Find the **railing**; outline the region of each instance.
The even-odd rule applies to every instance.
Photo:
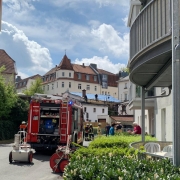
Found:
[[[139,14],[136,18],[131,27],[130,32],[130,58],[132,61],[134,57],[141,52],[147,48],[161,40],[165,39],[166,38],[171,35],[171,0],[154,0],[150,2],[149,2]]]

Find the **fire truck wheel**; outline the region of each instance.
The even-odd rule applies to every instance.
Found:
[[[62,159],[59,164],[59,169],[61,173],[64,173],[64,170],[67,164],[68,165],[69,164],[69,160],[67,159]]]
[[[58,173],[60,173],[60,170],[58,166],[59,161],[63,154],[63,152],[59,151],[61,152],[55,153],[53,154],[50,159],[50,166],[53,172]]]
[[[9,162],[11,165],[12,161],[12,150],[9,154]]]
[[[28,163],[32,163],[33,158],[33,154],[31,150],[28,154]]]

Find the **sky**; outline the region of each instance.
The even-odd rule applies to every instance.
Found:
[[[60,63],[65,53],[72,63],[89,65],[91,63],[95,63],[99,69],[103,69],[113,73],[118,73],[121,69],[127,65],[129,54],[129,29],[127,26],[127,22],[129,10],[129,0],[3,0],[2,9],[2,25],[0,35],[0,49],[4,49],[11,58],[15,61],[18,74],[22,78],[26,78],[38,74],[43,75],[51,69]]]

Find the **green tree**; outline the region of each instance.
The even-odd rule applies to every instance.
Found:
[[[41,78],[37,78],[31,85],[29,89],[23,91],[24,94],[32,96],[33,95],[36,93],[39,93],[43,94],[44,92],[41,85],[42,83],[42,79]]]
[[[10,113],[11,109],[15,104],[17,100],[17,96],[14,85],[10,83],[6,83],[5,79],[2,74],[5,69],[5,67],[3,66],[1,67],[0,68],[0,121],[4,118],[8,117],[9,113]]]

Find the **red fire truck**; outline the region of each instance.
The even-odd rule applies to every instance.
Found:
[[[63,96],[63,97],[51,95],[41,94],[35,94],[31,99],[28,117],[27,136],[27,143],[31,144],[31,148],[34,148],[36,151],[41,150],[52,150],[57,149],[57,145],[66,145],[68,135],[71,135],[72,138],[71,141],[79,144],[83,144],[83,118],[82,107],[78,100],[73,100],[67,96]]]

